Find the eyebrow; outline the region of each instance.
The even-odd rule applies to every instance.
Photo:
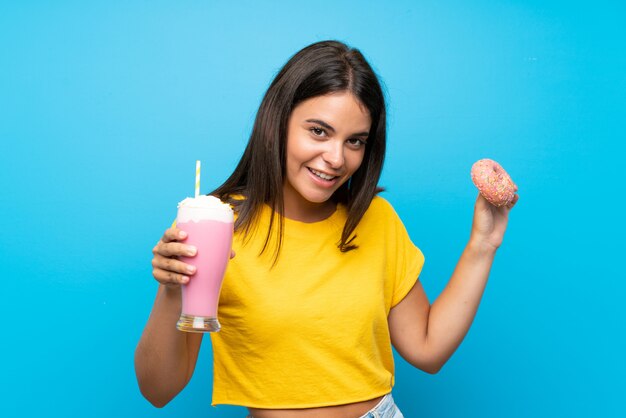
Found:
[[[332,126],[325,122],[321,120],[317,119],[308,119],[304,122],[314,123],[318,124],[334,133],[336,132],[334,128]],[[369,132],[358,132],[360,133],[355,133],[351,136],[358,136],[367,137],[369,136]]]

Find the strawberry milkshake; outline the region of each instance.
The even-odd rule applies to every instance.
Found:
[[[214,332],[220,330],[217,313],[220,290],[227,265],[230,258],[233,235],[234,215],[230,206],[221,202],[217,197],[202,195],[195,198],[187,198],[178,204],[177,227],[188,234],[185,243],[196,247],[198,253],[193,257],[180,257],[181,261],[196,266],[196,273],[192,276],[187,284],[182,285],[182,313],[176,327],[181,331],[194,332]]]

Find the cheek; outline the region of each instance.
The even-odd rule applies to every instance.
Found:
[[[314,158],[320,152],[317,148],[318,144],[306,137],[294,137],[288,144],[287,153],[288,159],[287,166],[295,166],[300,165]]]
[[[351,153],[347,158],[347,162],[351,171],[353,172],[357,170],[363,162],[365,153],[364,150],[363,151]]]

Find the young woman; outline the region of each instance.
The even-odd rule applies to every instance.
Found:
[[[222,331],[211,334],[214,360],[213,404],[245,405],[253,418],[368,417],[403,417],[390,396],[394,381],[393,346],[406,361],[425,372],[436,373],[459,346],[475,316],[497,248],[502,242],[511,206],[496,208],[478,195],[470,239],[446,288],[431,306],[418,279],[424,259],[390,204],[377,195],[386,142],[386,114],[383,94],[377,77],[360,52],[334,40],[309,45],[291,58],[272,82],[260,106],[248,145],[232,176],[212,194],[232,204],[237,216],[233,249],[236,256],[230,261],[220,296],[219,312]],[[181,311],[180,285],[193,279],[194,268],[176,258],[195,254],[195,248],[184,244],[186,234],[174,227],[167,229],[153,250],[153,276],[160,283],[154,306],[134,356],[140,390],[153,405],[163,407],[183,389],[193,374],[203,335],[179,332],[175,326]]]

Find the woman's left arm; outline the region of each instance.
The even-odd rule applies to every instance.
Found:
[[[517,203],[518,195],[509,205],[498,208],[490,204],[479,194],[475,206],[471,236],[447,285],[431,306],[419,280],[402,301],[391,309],[388,319],[392,343],[400,355],[411,364],[429,373],[437,373],[458,347],[467,333],[474,318],[484,291],[496,251],[501,244],[507,226],[509,210]]]

